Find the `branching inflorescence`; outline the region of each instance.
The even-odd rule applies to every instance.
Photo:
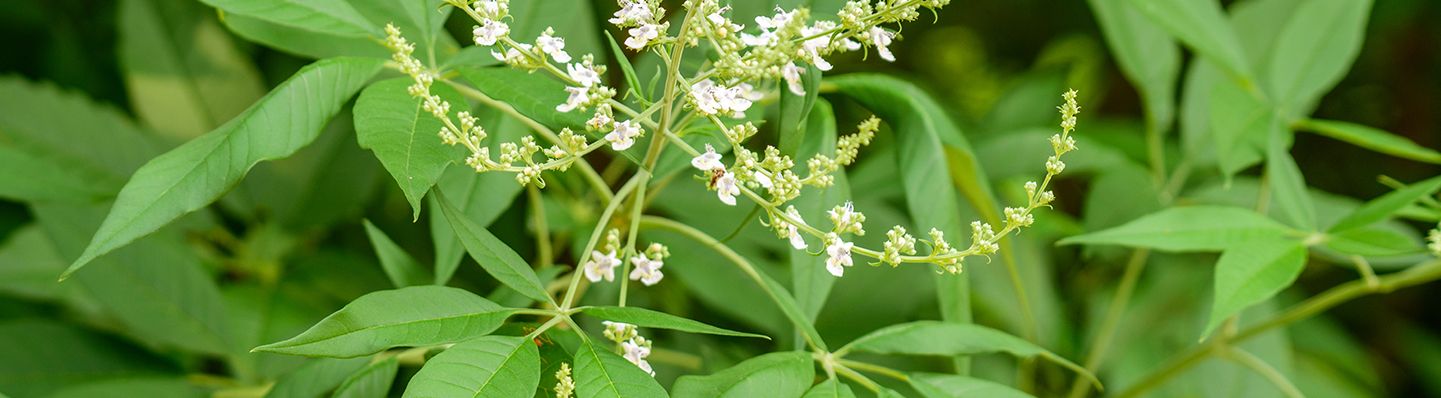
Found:
[[[673,37],[659,0],[619,0],[621,8],[609,21],[627,32],[624,44],[627,49],[654,52],[670,65],[665,92],[654,104],[641,97],[645,109],[636,110],[615,99],[616,90],[601,83],[607,69],[588,54],[575,59],[565,50],[565,39],[548,28],[531,43],[520,43],[510,36],[507,0],[445,0],[476,20],[472,38],[477,45],[495,47],[491,55],[513,67],[549,73],[566,83],[567,100],[553,108],[558,112],[591,112],[586,128],[596,141],[566,129],[547,137],[553,144],[543,149],[532,136],[501,144],[498,159],[492,159],[485,130],[469,112],[458,112],[454,119],[447,116],[451,105],[429,89],[443,75],[410,56],[413,47],[394,26],[387,26],[388,42],[397,69],[415,79],[409,90],[433,116],[445,122],[438,138],[448,145],[462,145],[471,151],[464,163],[478,172],[514,172],[519,183],[544,187],[543,171],[564,171],[587,154],[607,145],[614,151],[627,150],[650,129],[657,134],[646,159],[652,159],[670,142],[692,155],[692,164],[724,205],[736,205],[736,196],[745,196],[766,210],[767,225],[799,251],[809,249],[806,234],[822,243],[816,255],[826,255],[827,270],[839,278],[857,254],[878,260],[871,264],[934,263],[944,272],[959,273],[965,257],[995,253],[1000,239],[1033,222],[1032,210],[1049,204],[1055,196],[1045,189],[1052,178],[1065,168],[1060,156],[1076,148],[1070,136],[1078,109],[1074,91],[1067,92],[1062,110],[1062,132],[1051,139],[1056,154],[1047,161],[1047,175],[1041,183],[1026,183],[1028,205],[1004,209],[1005,224],[1000,231],[980,221],[972,223],[972,245],[962,250],[950,245],[941,230],[930,230],[927,255],[917,255],[916,239],[900,226],[892,227],[881,250],[858,247],[844,237],[863,234],[866,217],[849,202],[835,205],[828,213],[832,227],[824,231],[806,222],[790,202],[801,196],[803,186],[828,187],[834,183],[833,173],[853,163],[881,128],[881,119],[872,117],[857,125],[857,132],[838,138],[833,157],[820,154],[805,160],[806,176],[795,173],[795,161],[772,145],[756,153],[742,146],[758,131],[752,123],[727,122],[743,117],[753,104],[782,89],[802,96],[808,89],[801,79],[809,64],[821,72],[832,69],[825,57],[835,53],[873,48],[885,61],[895,60],[888,46],[898,35],[881,25],[916,19],[922,6],[933,10],[947,4],[949,0],[858,0],[847,3],[834,20],[813,20],[805,7],[756,18],[753,28],[733,22],[716,0],[688,0],[678,33]],[[594,235],[574,280],[613,281],[616,267],[634,268],[628,276],[649,286],[661,281],[663,260],[669,253],[665,247],[654,243],[642,251],[635,247],[634,223],[624,245],[618,229],[607,230],[603,249],[593,250],[600,237]],[[645,359],[652,343],[636,335],[635,326],[608,322],[606,336],[619,344],[627,359],[650,372]],[[724,153],[708,143],[700,150],[676,135],[696,123],[712,123],[728,141],[732,162],[723,163]],[[704,44],[719,55],[690,77],[680,76],[679,49]],[[641,204],[648,178],[641,178],[639,187],[627,184],[611,203],[612,208],[633,191]]]

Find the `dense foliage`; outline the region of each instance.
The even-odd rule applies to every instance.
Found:
[[[0,6],[0,22],[32,45],[16,47],[0,89],[0,397],[995,397],[1068,396],[1344,397],[1441,394],[1441,334],[1431,304],[1441,269],[1435,111],[1412,103],[1357,104],[1392,88],[1374,82],[1387,39],[1441,36],[1402,29],[1436,6],[1397,0],[1094,0],[1070,2],[907,0],[122,0],[82,5],[16,0]],[[1441,94],[1436,78],[1405,81],[1412,102]]]

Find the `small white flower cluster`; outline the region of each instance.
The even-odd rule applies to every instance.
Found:
[[[583,110],[591,106],[603,103],[610,98],[614,97],[616,93],[614,89],[602,85],[599,76],[605,73],[606,69],[603,65],[594,65],[593,55],[587,54],[580,63],[571,63],[567,65],[566,77],[575,82],[578,86],[569,86],[564,89],[569,93],[566,102],[555,107],[558,112],[568,112],[578,108]]]
[[[652,346],[652,342],[638,335],[637,326],[624,323],[608,321],[602,321],[606,328],[603,334],[606,338],[621,344],[623,351],[623,357],[654,377],[655,373],[650,365],[645,359],[650,353]]]
[[[929,243],[931,247],[931,253],[930,257],[953,256],[961,253],[954,248],[944,239],[944,232],[933,227],[929,232],[931,239]],[[956,274],[963,272],[962,263],[963,256],[959,257],[947,257],[935,260],[935,263],[945,272]],[[973,229],[977,223],[973,223]],[[973,243],[973,248],[976,244],[977,243]],[[975,242],[981,242],[980,239]]]
[[[626,47],[636,50],[642,50],[662,37],[669,28],[669,23],[659,21],[665,11],[660,5],[660,0],[619,0],[622,9],[614,13],[614,17],[608,21],[621,28],[631,28],[626,31],[630,35],[623,41]]]
[[[574,381],[571,374],[571,369],[568,363],[563,362],[560,369],[556,373],[555,375],[558,381],[555,387],[556,398],[572,398],[575,388]]]
[[[914,255],[916,252],[915,247],[916,239],[908,234],[904,228],[900,226],[894,226],[891,231],[887,232],[888,241],[884,243],[882,256],[880,260],[893,266],[897,266],[902,262],[900,255]]]
[[[664,276],[660,269],[664,265],[663,259],[669,256],[668,250],[662,245],[658,243],[652,243],[645,252],[640,255],[630,257],[631,264],[635,267],[628,277],[632,280],[638,280],[647,286],[652,286],[660,281]]]
[[[747,83],[738,83],[731,87],[720,85],[709,79],[704,79],[691,85],[688,98],[692,106],[704,115],[713,115],[718,114],[738,118],[746,117],[744,112],[755,102],[763,98],[764,94],[753,90],[752,86]]]
[[[621,245],[619,239],[619,229],[612,229],[608,231],[606,238],[605,252],[598,250],[591,251],[591,260],[584,263],[582,267],[585,275],[590,282],[598,282],[602,279],[609,281],[613,281],[616,267],[620,266],[622,262],[618,257],[618,251]]]
[[[786,210],[786,218],[773,218],[770,224],[771,228],[775,230],[781,239],[787,239],[795,249],[800,250],[806,249],[808,246],[799,230],[797,225],[786,220],[789,219],[794,220],[801,225],[807,225],[797,210],[794,206],[788,206]]]
[[[826,235],[824,239],[826,243],[826,269],[833,275],[837,277],[843,276],[844,271],[844,267],[849,267],[853,265],[851,254],[854,244],[850,242],[843,241],[834,231]]]

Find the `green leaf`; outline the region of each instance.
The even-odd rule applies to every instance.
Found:
[[[1209,335],[1214,329],[1231,316],[1250,306],[1268,299],[1293,283],[1306,263],[1307,252],[1305,246],[1299,241],[1272,237],[1240,242],[1225,250],[1216,264],[1213,307],[1202,336]]]
[[[802,398],[853,398],[856,396],[849,385],[841,382],[837,379],[828,379],[810,388]]]
[[[1217,0],[1128,0],[1136,9],[1208,60],[1227,71],[1244,85],[1254,81],[1250,67],[1237,35],[1228,22]]]
[[[406,346],[425,346],[454,343],[485,335],[495,330],[514,310],[501,307],[483,298],[461,289],[429,285],[373,292],[362,296],[299,335],[287,340],[258,347],[254,351],[294,355],[346,358],[373,354],[393,347]]]
[[[927,373],[912,373],[909,380],[910,385],[927,398],[1030,398],[1034,396],[1005,385],[981,379],[955,375]]]
[[[1372,4],[1372,0],[1322,0],[1302,2],[1298,5],[1276,40],[1271,52],[1268,71],[1270,93],[1280,106],[1295,109],[1317,100],[1343,77],[1360,52]]]
[[[21,201],[47,202],[89,203],[113,196],[124,185],[120,178],[93,172],[82,167],[64,166],[43,152],[34,154],[7,146],[0,146],[0,169],[7,171],[0,175],[0,198]]]
[[[258,223],[263,221],[256,216],[268,216],[265,220],[274,220],[287,229],[303,233],[328,226],[337,221],[349,221],[357,218],[384,181],[384,170],[372,152],[363,149],[358,145],[350,106],[342,109],[325,126],[312,143],[283,159],[257,163],[234,188],[220,199],[219,204],[229,210],[249,213],[250,222]]]
[[[393,19],[398,7],[408,18],[391,22],[402,29],[402,34],[414,42],[418,43],[415,57],[424,61],[432,56],[436,46],[441,45],[450,48],[460,47],[449,34],[443,31],[443,26],[455,8],[449,6],[441,0],[394,1],[386,0],[364,0],[356,3],[362,13],[370,20],[381,21],[380,17],[373,15],[379,13]]]
[[[343,359],[329,358],[318,358],[312,359],[279,379],[271,389],[265,398],[316,398],[340,385],[348,376],[365,367],[370,360],[367,356]]]
[[[651,97],[645,92],[645,88],[640,85],[639,80],[629,59],[609,31],[605,32],[610,48],[622,70],[626,83],[632,91],[638,95],[640,100],[649,102]]]
[[[1076,372],[1099,386],[1099,381],[1087,370],[1030,342],[1001,331],[970,323],[930,321],[919,321],[895,325],[877,330],[858,338],[836,352],[839,356],[853,351],[889,355],[966,356],[999,352],[1005,352],[1021,358],[1040,356]]]
[[[213,11],[193,1],[177,0],[127,0],[121,2],[119,13],[119,59],[131,105],[140,119],[166,136],[180,140],[189,140],[211,130],[243,111],[266,92],[259,73],[246,55],[240,52],[216,20]]]
[[[135,347],[123,344],[111,338],[50,320],[8,320],[0,323],[0,357],[7,359],[0,362],[0,390],[18,397],[41,396],[66,386],[107,378],[171,374],[177,371],[163,361]]]
[[[814,363],[811,353],[802,351],[770,353],[749,359],[729,368],[707,376],[683,376],[677,379],[673,391],[673,397],[680,398],[757,397],[761,396],[779,398],[800,398],[811,386],[815,376]]]
[[[599,319],[630,324],[642,327],[677,330],[687,332],[731,336],[764,338],[770,340],[764,335],[732,331],[715,327],[696,321],[656,311],[634,307],[625,307],[603,306],[601,307],[582,307],[581,311],[588,315]]]
[[[78,287],[73,284],[55,283],[55,276],[64,269],[65,264],[42,228],[34,223],[23,227],[11,233],[0,246],[0,292],[7,296],[46,301],[57,300],[74,293]]]
[[[381,32],[375,24],[369,21],[347,2],[343,0],[201,0],[203,2],[226,12],[255,18],[311,32],[343,36],[380,36]]]
[[[1363,228],[1350,229],[1329,235],[1325,246],[1342,253],[1359,255],[1367,257],[1391,257],[1421,253],[1424,250],[1409,237],[1388,229],[1363,227]]]
[[[565,103],[568,95],[564,90],[565,84],[547,77],[540,73],[531,73],[518,69],[505,67],[479,69],[475,68],[457,68],[458,72],[478,90],[491,98],[508,104],[521,114],[539,123],[556,130],[566,127],[585,132],[585,124],[590,117],[578,110],[567,112],[558,112],[555,107]]]
[[[555,303],[540,282],[533,269],[516,253],[488,231],[466,218],[464,214],[457,210],[441,191],[436,190],[436,197],[448,221],[471,257],[496,279],[525,296],[540,302]]]
[[[360,147],[374,150],[375,155],[395,179],[413,210],[413,219],[418,220],[421,208],[421,200],[451,163],[467,156],[465,146],[444,144],[437,133],[445,127],[444,122],[423,109],[423,100],[409,94],[408,89],[414,82],[412,78],[402,77],[376,83],[362,91],[355,104],[355,127]],[[458,91],[446,84],[433,84],[430,92],[450,104],[457,114],[469,108],[468,102]]]
[[[76,275],[76,281],[107,313],[116,317],[127,330],[144,342],[153,346],[178,348],[212,354],[223,355],[228,353],[228,326],[223,300],[215,283],[194,251],[176,230],[168,229],[138,241],[133,245],[96,259],[98,266]],[[88,235],[100,224],[105,212],[105,205],[82,207],[50,205],[31,207],[61,255],[68,257],[80,252]]]
[[[304,58],[319,59],[338,57],[364,57],[382,59],[389,59],[391,52],[378,41],[369,37],[345,36],[321,33],[237,14],[223,14],[222,22],[234,33],[250,41],[262,44],[284,52]]]
[[[574,373],[575,393],[577,398],[667,398],[666,392],[653,377],[636,365],[607,349],[598,349],[587,341],[578,348],[574,355]]]
[[[363,219],[363,225],[380,261],[382,267],[396,288],[402,288],[410,286],[424,285],[430,283],[433,279],[418,262],[388,237],[385,233],[375,226],[367,219]]]
[[[1179,206],[1165,209],[1142,217],[1118,227],[1062,239],[1058,244],[1109,244],[1180,252],[1199,251],[1219,251],[1238,243],[1269,237],[1276,237],[1290,230],[1273,220],[1249,210],[1235,207],[1215,206]]]
[[[534,395],[539,383],[541,360],[535,343],[525,337],[503,336],[483,336],[454,345],[429,360],[411,380],[402,397],[450,398],[455,397],[528,397]]]
[[[1304,119],[1296,124],[1295,128],[1320,134],[1367,149],[1382,153],[1423,162],[1441,164],[1441,153],[1419,145],[1409,139],[1378,129],[1362,125],[1347,122],[1313,119]]]
[[[1229,81],[1220,81],[1213,84],[1209,105],[1211,133],[1215,141],[1216,160],[1227,182],[1237,173],[1261,161],[1272,125],[1274,111],[1269,105],[1257,99],[1240,87]]]
[[[800,74],[802,84],[804,91],[804,95],[796,95],[786,87],[780,87],[779,113],[778,117],[779,121],[776,133],[779,137],[779,148],[782,154],[795,157],[803,142],[807,142],[807,118],[813,111],[813,106],[819,93],[819,87],[822,71],[813,65],[804,64],[806,70]]]
[[[1180,49],[1170,35],[1147,19],[1123,0],[1088,0],[1098,21],[1108,45],[1119,68],[1136,88],[1142,98],[1150,128],[1156,131],[1166,131],[1175,116],[1175,87],[1181,64]]]
[[[47,396],[47,398],[87,398],[120,397],[173,398],[202,398],[210,396],[208,390],[194,385],[184,377],[175,376],[173,377],[158,377],[126,378],[88,382],[67,387]]]
[[[807,319],[813,322],[819,314],[834,284],[838,280],[825,269],[826,256],[812,256],[807,251],[788,248],[792,278],[793,291],[798,305]],[[811,110],[811,114],[806,117],[805,139],[798,148],[795,159],[809,159],[817,155],[823,155],[834,158],[837,136],[834,113],[830,103],[823,99],[817,99]],[[801,196],[792,202],[803,219],[812,222],[820,222],[827,219],[828,213],[835,206],[851,199],[850,185],[845,170],[841,169],[832,173],[833,185],[822,189],[814,187],[804,188]],[[819,242],[812,238],[812,243]]]
[[[383,65],[380,60],[342,59],[322,60],[304,68],[239,116],[217,129],[153,159],[138,170],[120,193],[113,208],[82,255],[67,270],[65,277],[97,257],[155,231],[184,214],[198,209],[216,200],[233,186],[256,162],[286,157],[313,141],[325,123]]]
[[[1304,231],[1316,230],[1316,211],[1309,194],[1302,174],[1287,148],[1288,144],[1283,136],[1290,133],[1282,130],[1278,124],[1271,124],[1267,149],[1266,172],[1272,188],[1272,196],[1282,213],[1291,224]]]
[[[1433,177],[1433,178],[1412,184],[1402,189],[1397,190],[1370,201],[1344,217],[1326,231],[1330,233],[1335,233],[1362,227],[1373,224],[1386,218],[1399,211],[1406,206],[1432,194],[1441,188],[1441,177]]]
[[[760,277],[765,283],[767,291],[777,305],[791,322],[814,344],[822,350],[826,350],[826,345],[810,320],[804,314],[796,301],[783,286],[764,273],[759,273]]]
[[[511,175],[504,173],[478,173],[468,167],[452,167],[447,169],[436,184],[439,190],[449,192],[455,200],[455,205],[471,220],[480,226],[488,226],[505,211],[509,208],[522,188]],[[450,227],[440,206],[433,194],[426,199],[430,205],[430,227],[436,255],[434,268],[435,272],[435,284],[442,285],[446,284],[459,266],[465,251],[454,231]],[[491,137],[490,147],[491,153],[499,153],[501,143],[516,142],[528,133],[528,128],[513,117],[491,112],[494,122],[488,122],[486,113],[480,114],[481,124],[488,126]]]

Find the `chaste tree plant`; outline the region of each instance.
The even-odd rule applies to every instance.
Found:
[[[976,145],[926,89],[890,75],[863,73],[830,74],[833,60],[896,61],[892,47],[908,22],[957,10],[946,0],[757,1],[363,0],[121,0],[120,50],[136,121],[76,94],[10,76],[0,81],[0,198],[25,204],[30,218],[0,244],[0,292],[43,307],[10,311],[54,316],[0,317],[0,397],[716,397],[1345,396],[1377,393],[1351,342],[1318,315],[1349,300],[1441,279],[1441,233],[1397,220],[1441,221],[1441,177],[1408,183],[1382,177],[1395,190],[1366,203],[1309,189],[1291,151],[1296,132],[1312,132],[1396,157],[1441,164],[1441,153],[1370,126],[1310,118],[1322,96],[1344,76],[1362,46],[1371,0],[1243,0],[1224,10],[1216,0],[1088,0],[1106,44],[1144,105],[1144,127],[1131,134],[1089,134],[1077,122],[1087,92],[1047,92],[1045,125],[990,135]],[[318,58],[266,92],[255,70],[224,32],[295,55]],[[1114,263],[1125,263],[1085,298],[1057,285],[1056,264]],[[1354,269],[1356,279],[1308,296],[1290,288],[1304,269],[1325,264]],[[1072,174],[1090,178],[1085,198],[1055,193],[1078,192]],[[1291,353],[1293,345],[1330,353],[1316,358]],[[1085,302],[1086,315],[1066,314],[1066,301]],[[1194,54],[1182,74],[1182,47]],[[1161,266],[1169,277],[1142,279]],[[1324,331],[1285,335],[1284,328]]]

